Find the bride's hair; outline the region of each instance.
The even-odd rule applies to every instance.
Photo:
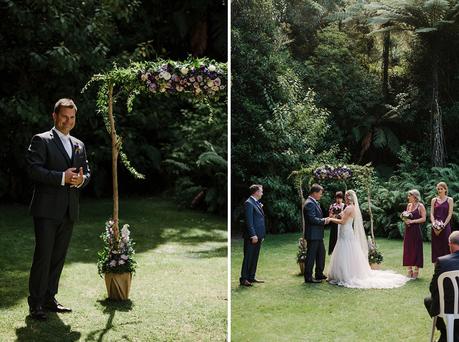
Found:
[[[355,200],[353,199],[357,196],[356,195],[355,191],[351,190],[347,190],[345,193],[345,195],[349,200],[352,204],[355,204]]]
[[[368,247],[365,230],[362,216],[358,199],[355,190],[346,190],[346,196],[349,200],[354,206],[355,213],[353,225],[354,231],[354,235],[361,247],[364,255],[368,255]]]

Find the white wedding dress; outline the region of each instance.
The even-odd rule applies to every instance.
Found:
[[[338,237],[336,245],[332,254],[329,267],[328,278],[329,283],[351,288],[359,288],[366,289],[370,288],[383,289],[401,287],[411,279],[392,271],[372,270],[369,265],[368,260],[368,248],[366,240],[364,236],[363,223],[360,228],[361,213],[358,204],[356,196],[354,200],[355,209],[356,225],[354,225],[354,218],[350,218],[343,225],[338,225]]]

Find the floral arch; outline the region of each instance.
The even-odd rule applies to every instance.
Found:
[[[322,182],[327,181],[341,182],[346,190],[348,188],[348,184],[365,191],[367,196],[368,213],[370,218],[370,232],[373,245],[375,243],[373,217],[371,202],[371,192],[374,175],[374,170],[371,164],[362,165],[348,164],[344,165],[314,164],[309,167],[294,171],[290,175],[294,180],[299,196],[301,203],[301,212],[303,236],[304,236],[305,226],[304,217],[302,213],[302,208],[305,201],[303,190],[303,185],[306,183],[309,188],[314,181]]]
[[[102,74],[95,74],[81,91],[84,92],[92,83],[98,83],[97,102],[98,113],[102,115],[106,128],[111,137],[112,156],[113,200],[113,216],[106,224],[105,231],[101,236],[105,246],[99,253],[98,269],[100,275],[105,274],[105,281],[109,298],[119,300],[128,300],[132,275],[136,267],[134,244],[130,238],[128,225],[124,225],[120,235],[119,222],[118,165],[118,157],[131,174],[137,178],[145,178],[131,164],[122,149],[123,137],[117,133],[115,125],[114,103],[121,98],[126,100],[126,113],[132,112],[134,99],[141,94],[169,97],[177,96],[210,105],[210,101],[215,101],[222,97],[226,99],[227,67],[225,63],[220,63],[204,58],[189,58],[184,61],[159,60],[152,62],[138,62],[122,68],[115,65],[112,69]]]

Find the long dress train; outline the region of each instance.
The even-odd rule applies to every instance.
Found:
[[[354,219],[350,218],[344,225],[338,225],[338,240],[331,257],[328,275],[329,283],[352,288],[372,288],[383,289],[401,287],[411,279],[392,271],[372,270],[369,265],[368,260],[368,256],[364,254],[360,242],[354,233],[353,226]]]

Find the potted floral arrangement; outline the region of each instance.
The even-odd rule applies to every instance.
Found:
[[[299,264],[300,268],[301,275],[305,274],[304,273],[304,271],[306,256],[307,251],[306,248],[306,241],[302,238],[300,238],[298,243],[297,262]]]
[[[368,243],[369,247],[368,258],[370,266],[373,269],[379,269],[380,265],[383,261],[383,254],[379,251],[378,250],[376,245],[372,240],[370,236],[368,236]]]
[[[137,264],[134,258],[135,251],[134,248],[135,243],[131,240],[130,236],[129,225],[125,224],[122,228],[120,234],[116,231],[113,220],[109,220],[105,226],[105,232],[100,236],[104,244],[103,249],[98,253],[99,257],[98,262],[98,271],[100,275],[105,274],[105,282],[109,298],[115,300],[128,300],[131,285],[132,275],[135,271]]]

